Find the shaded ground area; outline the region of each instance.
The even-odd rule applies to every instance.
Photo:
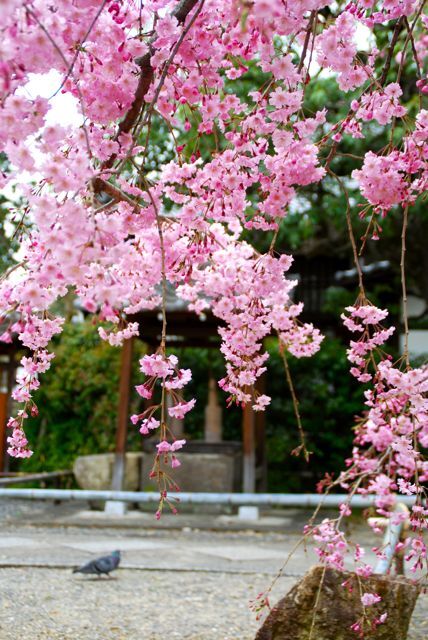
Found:
[[[152,514],[130,514],[123,519],[106,520],[103,515],[84,510],[78,505],[59,506],[2,501],[0,505],[0,640],[165,640],[176,638],[196,640],[252,640],[258,625],[247,603],[268,586],[289,552],[299,540],[299,530],[308,513],[290,511],[267,516],[258,524],[268,530],[269,519],[275,530],[256,531],[232,518],[230,529],[215,515],[181,515],[180,520],[164,518],[162,528],[154,526]],[[123,559],[115,579],[95,578],[72,574],[71,568],[115,548],[121,549]],[[273,601],[283,595],[314,562],[314,551],[299,548],[274,588]],[[428,640],[428,596],[422,595],[413,618],[409,640]],[[370,547],[374,541],[366,525],[356,522],[352,533],[355,540]]]

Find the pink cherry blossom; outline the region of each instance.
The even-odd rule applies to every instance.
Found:
[[[156,429],[160,426],[160,422],[154,418],[152,417],[148,419],[144,419],[142,422],[139,430],[141,434],[146,435],[148,434],[150,430],[152,430]]]
[[[169,453],[171,449],[171,445],[167,441],[163,440],[156,445],[159,454],[165,453]]]
[[[196,402],[195,398],[185,403],[179,403],[172,407],[168,408],[169,415],[173,417],[178,419],[182,419],[194,406]]]
[[[144,384],[140,384],[142,385],[137,385],[135,388],[138,394],[142,397],[146,399],[150,399],[152,396],[152,391]]]
[[[180,449],[186,444],[186,440],[182,439],[180,440],[175,440],[171,445],[171,451],[176,451]]]
[[[361,597],[361,601],[364,606],[371,606],[381,601],[381,597],[379,595],[365,592]]]

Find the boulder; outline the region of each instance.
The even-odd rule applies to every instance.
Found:
[[[111,490],[113,466],[115,457],[114,453],[100,454],[83,456],[76,458],[73,467],[73,472],[77,483],[81,489],[92,490]],[[142,454],[138,452],[127,452],[125,460],[125,480],[123,490],[128,491],[138,491],[140,488],[140,472],[141,458]]]
[[[362,592],[377,593],[383,600],[365,609],[372,620],[387,611],[386,621],[364,635],[365,640],[406,640],[410,620],[420,589],[415,583],[401,576],[374,575],[368,578],[357,577],[355,573],[341,571],[317,565],[312,568],[273,608],[257,634],[255,640],[355,640],[358,636],[350,627],[361,618],[363,611],[360,597]],[[345,580],[351,589],[342,586]]]

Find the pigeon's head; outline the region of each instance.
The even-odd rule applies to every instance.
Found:
[[[120,551],[118,550],[114,550],[116,551],[113,551],[111,555],[115,557],[121,558],[120,557]]]

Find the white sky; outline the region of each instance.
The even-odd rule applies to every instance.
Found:
[[[69,93],[63,93],[59,92],[55,97],[51,98],[61,85],[62,76],[56,70],[52,70],[46,74],[29,74],[30,80],[19,92],[31,99],[41,96],[50,99],[51,108],[47,115],[46,120],[46,124],[59,124],[64,126],[71,125],[80,125],[82,121],[77,99]]]

